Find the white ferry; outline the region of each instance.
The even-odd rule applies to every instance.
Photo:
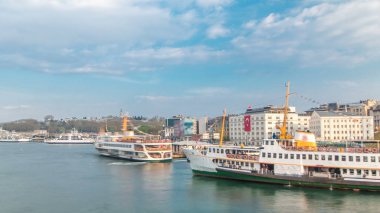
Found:
[[[319,146],[316,142],[315,137],[312,133],[304,132],[297,132],[293,139],[286,132],[286,113],[284,113],[284,123],[282,127],[279,127],[281,134],[279,139],[270,139],[264,140],[261,147],[234,147],[224,146],[221,136],[220,146],[199,146],[185,149],[184,152],[190,163],[191,168],[194,174],[215,177],[250,181],[266,183],[335,189],[369,190],[380,191],[380,161],[379,144],[365,145],[359,144],[342,147],[324,144]]]
[[[168,162],[172,161],[172,142],[168,140],[151,139],[151,137],[143,136],[135,136],[133,131],[127,131],[126,125],[127,121],[127,117],[124,117],[123,125],[123,129],[124,135],[118,135],[114,136],[106,135],[100,136],[95,143],[95,147],[101,155],[111,157],[119,158],[133,161],[156,162]]]
[[[60,135],[58,138],[49,140],[45,140],[45,143],[50,144],[93,144],[95,140],[90,138],[84,138],[81,134],[80,135],[76,129],[74,129],[70,132],[72,133],[64,134]]]

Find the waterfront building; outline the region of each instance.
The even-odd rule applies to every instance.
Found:
[[[206,117],[202,117],[198,119],[198,134],[202,134],[201,135],[205,133],[206,133],[207,129],[208,118]]]
[[[334,141],[357,140],[374,140],[373,116],[369,116],[357,115],[353,113],[347,112],[318,111],[314,111],[311,116],[310,123],[310,131],[316,134],[317,140],[328,141]]]
[[[319,105],[321,106],[314,108],[310,108],[312,109],[305,111],[308,112],[306,113],[310,115],[315,111],[332,111],[347,112],[351,113],[355,115],[368,116],[372,113],[371,112],[375,107],[378,103],[376,100],[372,99],[368,99],[366,100],[360,100],[359,102],[355,103],[340,104],[336,102],[332,103],[324,104]]]
[[[273,138],[273,134],[277,135],[281,132],[276,128],[276,125],[280,125],[283,123],[284,115],[284,109],[282,108],[271,106],[266,107],[253,109],[254,108],[249,107],[244,114],[234,115],[230,115],[228,119],[229,123],[229,134],[230,140],[239,143],[252,143],[258,145],[264,139],[269,139]],[[305,131],[309,130],[309,124],[310,116],[303,114],[296,114],[296,107],[289,107],[289,111],[287,125],[287,129],[289,133],[294,135],[297,130]]]
[[[374,121],[374,125],[375,131],[379,131],[380,129],[380,105],[377,105],[376,108],[375,106],[371,112],[372,117],[373,115]]]

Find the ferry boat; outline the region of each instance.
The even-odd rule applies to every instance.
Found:
[[[60,135],[59,137],[54,139],[47,140],[43,141],[48,144],[92,144],[94,143],[94,139],[88,138],[84,138],[81,134],[80,135],[76,129],[74,129],[70,132],[72,133],[64,134]]]
[[[172,142],[169,140],[161,140],[157,138],[150,136],[146,136],[142,135],[136,136],[133,131],[127,131],[127,119],[126,115],[123,119],[123,130],[122,128],[124,134],[120,135],[108,135],[106,134],[98,137],[98,138],[94,145],[97,150],[101,155],[105,156],[118,158],[132,161],[151,162],[168,162],[172,161]]]
[[[294,138],[286,133],[286,119],[287,113],[284,109],[284,122],[282,127],[278,127],[281,133],[278,139],[264,139],[261,147],[236,147],[224,146],[222,136],[219,145],[200,146],[184,149],[184,152],[189,161],[194,175],[199,175],[222,178],[292,186],[297,186],[312,187],[334,189],[348,189],[356,191],[362,190],[375,191],[380,191],[380,160],[379,145],[370,147],[359,144],[343,147],[337,147],[334,143],[324,144],[317,143],[313,134],[308,132],[297,132]],[[287,108],[287,99],[286,97],[285,110]],[[289,96],[289,89],[287,89],[287,97]]]

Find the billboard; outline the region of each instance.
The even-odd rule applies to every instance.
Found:
[[[185,136],[189,136],[194,134],[194,122],[196,122],[195,120],[191,119],[184,119],[183,124],[183,133]]]

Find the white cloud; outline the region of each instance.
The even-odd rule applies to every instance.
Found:
[[[204,88],[195,88],[187,91],[187,93],[197,96],[207,96],[205,97],[216,96],[225,95],[229,93],[230,91],[230,89],[222,87],[206,87]]]
[[[255,20],[251,20],[249,21],[245,23],[244,23],[243,27],[246,29],[253,29],[256,25],[257,24]]]
[[[17,105],[17,106],[10,105],[8,106],[3,106],[2,109],[5,110],[20,110],[30,108],[30,106],[28,105]]]
[[[358,87],[360,85],[356,82],[351,80],[335,80],[331,81],[325,81],[325,84],[329,85],[331,87],[338,87],[344,89],[350,89]]]
[[[207,31],[207,37],[211,39],[215,39],[220,37],[224,37],[228,35],[230,32],[230,30],[226,28],[222,25],[221,24],[217,24],[209,27]]]
[[[208,7],[222,7],[230,4],[234,1],[232,0],[196,0],[196,2],[199,6],[207,8]]]
[[[138,96],[139,99],[147,101],[154,101],[152,102],[160,101],[164,101],[173,100],[177,98],[170,96],[152,96],[146,95],[144,96]]]
[[[322,64],[348,65],[358,64],[377,60],[380,55],[380,13],[380,1],[363,1],[356,0],[337,3],[323,3],[298,10],[294,10],[286,14],[270,14],[261,20],[252,20],[243,25],[247,29],[251,30],[247,33],[243,33],[239,36],[233,39],[232,43],[237,47],[256,60],[262,60],[263,57],[270,58],[274,60],[291,59],[297,60],[301,66],[310,66]]]
[[[171,63],[175,63],[182,62],[191,63],[197,61],[204,61],[211,58],[219,58],[225,56],[227,52],[220,50],[215,50],[202,46],[196,46],[194,47],[184,47],[180,48],[170,47],[165,47],[153,49],[153,48],[135,50],[127,51],[124,55],[126,59],[132,60],[155,61],[166,61]]]
[[[193,16],[187,11],[175,15],[168,9],[147,3],[144,4],[138,1],[103,0],[89,1],[80,0],[82,1],[69,0],[61,1],[55,0],[51,1],[45,0],[24,0],[23,3],[12,1],[10,5],[4,3],[0,5],[0,26],[4,32],[0,34],[0,44],[11,42],[15,45],[39,45],[40,47],[53,46],[67,47],[71,45],[92,45],[90,44],[102,45],[116,42],[123,45],[127,45],[146,44],[160,42],[171,42],[185,39],[192,35],[193,31],[191,24]]]
[[[155,67],[138,64],[134,66],[127,66],[130,61],[119,61],[124,59],[123,53],[130,50],[146,49],[152,46],[169,46],[177,42],[186,40],[193,36],[196,31],[196,25],[197,13],[185,4],[178,5],[173,8],[162,6],[168,2],[149,0],[56,0],[2,0],[0,4],[0,27],[2,31],[0,35],[0,68],[26,68],[30,70],[51,73],[83,73],[96,74],[101,73],[119,75],[127,71],[148,71],[158,69]],[[180,11],[173,11],[180,7]]]

